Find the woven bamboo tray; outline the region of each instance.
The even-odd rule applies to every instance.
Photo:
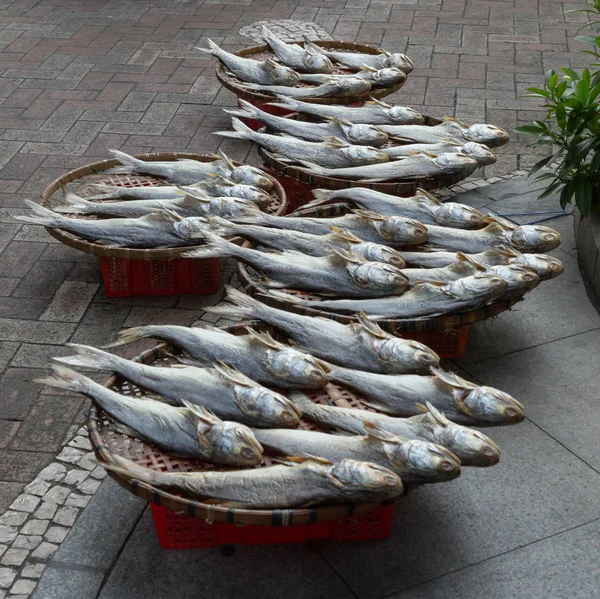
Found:
[[[274,101],[274,94],[263,93],[250,89],[223,64],[220,61],[216,67],[216,76],[223,86],[234,93],[237,97],[248,101],[253,104],[258,105]],[[400,89],[405,82],[385,88],[373,89],[357,96],[351,96],[328,98],[302,98],[303,101],[319,104],[338,104],[345,105],[357,102],[361,103],[373,98],[380,99],[389,95]],[[347,50],[351,52],[371,54],[380,54],[380,50],[372,46],[349,42],[326,40],[313,41],[316,45],[326,48]],[[263,60],[276,57],[267,44],[243,49],[235,54],[239,56],[259,60]],[[336,67],[334,73],[345,74],[353,73],[353,71]],[[315,87],[315,84],[301,83],[295,87]],[[298,40],[297,45],[303,46],[304,42]]]
[[[379,502],[327,505],[307,508],[272,510],[258,510],[221,507],[217,504],[211,504],[210,499],[179,495],[156,488],[147,483],[126,477],[109,471],[109,475],[124,488],[145,500],[165,507],[175,512],[197,517],[213,522],[224,522],[245,525],[288,526],[335,520],[370,511],[392,502],[388,500]],[[179,459],[166,454],[156,447],[118,432],[111,417],[93,403],[90,412],[88,426],[91,442],[97,458],[100,462],[115,464],[114,455],[125,457],[143,466],[157,470],[184,472],[214,470],[214,465],[195,460]],[[374,411],[363,404],[359,396],[337,385],[329,384],[325,389],[306,393],[316,402],[341,407],[353,407]],[[167,365],[173,361],[166,353],[177,354],[178,349],[163,343],[137,356],[135,360],[146,364]],[[105,385],[122,394],[140,396],[143,392],[137,387],[119,376],[112,376]],[[240,335],[246,333],[245,328],[249,323],[256,329],[273,331],[272,327],[252,322],[224,328],[229,332]],[[312,423],[302,422],[301,429],[318,430]],[[262,468],[272,464],[272,458],[265,454]],[[405,485],[405,492],[417,486],[417,484]]]
[[[429,318],[395,319],[384,319],[376,321],[384,330],[392,334],[413,333],[432,331],[452,332],[461,328],[486,319],[494,317],[507,310],[524,298],[518,297],[507,300],[498,301],[486,306],[468,311]],[[241,262],[237,262],[237,271],[239,279],[246,293],[271,306],[288,311],[311,316],[328,318],[346,324],[356,322],[355,316],[351,314],[344,314],[332,311],[303,306],[286,301],[273,296],[265,286],[261,274]],[[295,217],[333,217],[346,214],[350,209],[347,204],[336,203],[298,211],[289,215]],[[317,294],[293,289],[283,289],[284,292],[302,298],[318,300],[323,298]],[[251,247],[251,243],[247,241],[243,245]]]
[[[132,174],[108,174],[103,172],[120,164],[116,159],[110,159],[83,166],[68,172],[48,185],[41,195],[42,205],[51,208],[60,203],[61,188],[65,186],[78,195],[84,197],[96,194],[89,184],[103,184],[127,187],[160,186],[166,183],[162,180],[152,176]],[[78,250],[101,257],[137,260],[162,260],[179,258],[182,253],[193,250],[196,246],[188,246],[173,248],[149,249],[125,248],[111,248],[88,241],[68,232],[54,228],[46,227],[47,231],[55,238],[65,244]],[[197,160],[201,162],[211,162],[217,159],[215,156],[189,153],[154,153],[135,156],[146,161],[173,161],[181,158]],[[284,190],[276,179],[267,174],[273,183],[273,202],[263,210],[268,213],[279,215],[286,214],[287,202]],[[238,162],[233,163],[237,166],[242,164]]]

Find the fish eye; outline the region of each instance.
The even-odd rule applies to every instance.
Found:
[[[255,451],[250,448],[247,447],[242,449],[241,454],[244,458],[249,459],[253,459],[256,455]]]
[[[450,471],[454,470],[454,465],[448,461],[447,460],[443,460],[440,464],[440,468],[445,471]]]
[[[511,408],[506,408],[505,411],[505,415],[510,418],[513,418],[518,416],[518,412],[515,409]]]

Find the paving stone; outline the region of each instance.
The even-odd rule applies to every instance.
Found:
[[[45,570],[41,577],[38,585],[32,596],[32,599],[95,599],[104,577],[104,573],[93,570],[88,570],[70,569],[66,570],[62,567],[57,567],[50,565]],[[68,571],[68,576],[64,575]]]
[[[39,504],[40,499],[38,497],[24,493],[17,498],[11,505],[11,509],[15,511],[20,511],[30,513],[34,511]]]
[[[39,535],[31,535],[19,534],[11,546],[16,549],[24,549],[30,551],[36,548],[42,541],[42,537]],[[20,564],[13,564],[16,565],[22,565]]]
[[[0,561],[3,566],[14,566],[18,567],[21,566],[29,554],[29,551],[24,549],[8,549]]]
[[[8,526],[0,525],[0,542],[5,543],[9,543],[13,541],[16,537],[18,533],[18,529],[14,526]]]
[[[77,322],[81,319],[98,288],[98,284],[90,284],[77,281],[65,281],[59,288],[54,297],[40,318],[41,320],[45,320],[69,322]]]
[[[9,445],[9,444],[18,430],[21,423],[17,421],[0,420],[0,448],[3,448]]]
[[[72,266],[70,263],[60,262],[41,262],[34,265],[24,277],[13,293],[13,297],[48,299],[52,297],[65,278]]]
[[[33,552],[31,555],[34,558],[47,559],[54,555],[58,548],[58,546],[52,543],[42,542]]]
[[[0,566],[0,589],[8,589],[13,582],[16,576],[16,570],[12,568],[4,567]]]
[[[22,490],[25,485],[23,483],[15,482],[8,482],[0,479],[0,513],[3,513],[10,505],[16,497],[20,494]]]
[[[34,512],[33,517],[41,519],[48,520],[52,519],[58,509],[58,505],[49,503],[42,502],[41,506]]]
[[[65,501],[71,490],[70,488],[59,485],[53,487],[44,495],[43,500],[50,503],[55,503],[61,506]]]
[[[39,474],[39,478],[45,481],[52,482],[60,482],[65,476],[67,469],[64,465],[55,462],[42,470]]]
[[[64,540],[69,532],[69,528],[64,527],[60,526],[53,526],[45,533],[44,537],[47,541],[59,544]]]
[[[90,473],[84,470],[72,469],[67,474],[64,479],[64,483],[67,485],[76,485],[84,481],[88,477]]]
[[[19,482],[26,483],[33,479],[42,468],[52,459],[51,455],[45,452],[20,451],[6,450],[0,450],[0,481]]]
[[[22,512],[15,512],[17,511],[7,510],[0,518],[0,525],[11,526],[19,526],[24,523],[27,518],[27,514]]]
[[[76,520],[80,510],[74,507],[68,506],[58,509],[53,519],[53,522],[65,526],[72,526],[75,521]]]
[[[44,534],[48,527],[48,522],[44,520],[38,520],[34,519],[29,521],[25,525],[21,530],[21,533],[25,535],[40,535]]]
[[[25,597],[28,597],[30,593],[32,593],[35,588],[36,584],[34,581],[26,580],[18,580],[13,586],[10,591],[12,595],[17,595],[21,594]]]
[[[47,564],[38,564],[34,564],[26,566],[23,570],[21,574],[23,577],[36,579],[40,577],[45,569]]]
[[[0,263],[0,276],[9,277],[16,275],[20,277],[24,276],[35,263],[47,246],[45,243],[35,243],[20,241],[13,241],[7,245],[2,253]]]
[[[38,496],[42,496],[47,492],[50,487],[50,483],[47,482],[40,479],[36,479],[28,484],[25,488],[26,493]]]

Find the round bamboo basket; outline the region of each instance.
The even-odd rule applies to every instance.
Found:
[[[41,195],[41,205],[51,208],[60,203],[60,192],[63,187],[67,187],[79,196],[84,197],[97,193],[89,186],[93,184],[102,184],[126,187],[157,186],[164,185],[164,181],[153,176],[132,174],[112,174],[103,172],[120,164],[116,159],[108,159],[80,167],[68,172],[48,185]],[[148,249],[128,248],[111,248],[88,241],[76,235],[56,228],[46,227],[47,231],[56,239],[73,248],[100,257],[139,260],[159,260],[179,258],[182,253],[193,250],[196,246],[185,246],[173,248]],[[216,156],[190,153],[151,153],[135,157],[147,161],[174,161],[180,159],[191,159],[203,162],[211,162],[218,159]],[[287,209],[287,202],[284,190],[276,179],[265,173],[273,181],[273,202],[263,210],[269,214],[283,215]],[[233,163],[237,166],[242,164],[238,162]]]
[[[494,317],[507,310],[523,299],[523,297],[517,297],[507,300],[498,301],[482,307],[462,312],[427,318],[395,319],[382,319],[377,321],[380,327],[391,334],[413,333],[430,331],[451,332],[483,320]],[[355,314],[345,314],[333,311],[299,305],[273,296],[265,286],[263,278],[259,272],[238,261],[237,266],[238,277],[246,293],[271,306],[284,310],[314,317],[321,317],[331,319],[341,323],[348,324],[356,322]],[[293,212],[290,216],[297,217],[309,217],[322,218],[340,216],[346,214],[350,209],[347,204],[336,203]],[[294,289],[282,289],[281,291],[300,298],[316,300],[325,299],[318,294]],[[251,248],[251,243],[247,241],[243,244]]]
[[[266,510],[243,509],[222,507],[207,498],[191,497],[165,491],[147,483],[109,471],[109,475],[122,487],[145,500],[165,507],[175,512],[197,517],[213,522],[223,522],[246,525],[287,526],[334,520],[374,510],[392,502],[387,501],[350,504],[336,504],[294,509]],[[119,433],[112,418],[92,402],[88,424],[91,442],[98,461],[115,465],[114,455],[125,457],[145,467],[161,471],[185,472],[214,470],[220,467],[197,460],[187,460],[174,457],[164,453],[157,447]],[[353,392],[329,383],[325,389],[306,393],[316,402],[334,406],[360,408],[371,411]],[[134,360],[146,364],[167,365],[174,360],[167,354],[177,354],[178,349],[163,343],[142,353]],[[144,392],[118,375],[107,380],[106,386],[122,394],[140,396]],[[228,327],[224,329],[236,335],[244,334],[250,323],[255,329],[272,331],[272,327],[252,322]],[[261,467],[267,467],[273,463],[273,458],[266,453]],[[311,423],[303,421],[300,428],[311,430],[319,430]],[[405,492],[417,485],[405,485]]]
[[[217,78],[223,86],[234,93],[238,97],[257,105],[274,101],[274,94],[264,93],[251,89],[220,62],[216,67],[216,74]],[[386,88],[377,88],[356,96],[349,96],[326,98],[302,98],[303,101],[319,104],[339,104],[344,105],[354,103],[361,103],[373,98],[380,99],[400,90],[406,81]],[[348,42],[328,40],[313,41],[321,47],[358,53],[371,54],[380,54],[380,50],[372,46]],[[241,57],[262,60],[276,57],[267,44],[243,49],[235,54]],[[334,73],[347,74],[353,72],[346,69],[336,68]],[[295,87],[315,87],[315,84],[301,83]],[[297,41],[298,45],[303,46],[305,42]]]

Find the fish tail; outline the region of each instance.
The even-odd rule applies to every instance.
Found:
[[[92,201],[112,199],[119,197],[123,194],[121,192],[123,188],[117,186],[101,184],[91,184],[88,186],[96,191],[101,192],[91,196],[87,196],[86,201]]]
[[[323,173],[328,169],[325,169],[317,165],[307,161],[301,160],[297,160],[296,162],[300,163],[304,168],[300,170],[307,170],[311,172],[318,173]]]
[[[227,113],[236,116],[246,118],[255,118],[259,117],[263,113],[258,108],[246,101],[242,99],[238,99],[239,107],[231,109],[222,109]]]
[[[150,469],[140,466],[132,461],[117,455],[112,456],[117,465],[99,462],[102,467],[109,471],[119,474],[128,478],[135,478],[148,483],[157,483],[160,474]]]
[[[215,233],[221,236],[226,236],[235,235],[240,233],[239,228],[236,224],[229,221],[223,218],[214,216],[216,217],[208,217],[208,224],[213,228]]]
[[[56,206],[54,209],[55,212],[77,214],[84,214],[88,212],[89,208],[92,203],[89,201],[76,195],[65,187],[62,188],[62,205]]]
[[[233,117],[232,120],[232,126],[234,129],[234,131],[223,131],[215,132],[215,134],[224,137],[247,140],[254,140],[255,136],[255,132],[237,118]]]
[[[53,358],[55,361],[73,366],[77,366],[101,370],[114,370],[116,363],[122,361],[122,358],[113,355],[109,353],[93,347],[70,343],[66,345],[76,351],[75,355]]]
[[[14,215],[13,218],[23,222],[35,224],[52,227],[58,226],[62,218],[51,210],[48,209],[30,200],[25,199],[24,202],[27,207],[32,211],[32,215]]]
[[[320,189],[316,189],[312,191],[312,192],[315,199],[309,202],[302,207],[305,208],[309,208],[323,204],[334,198],[335,190]]]
[[[206,231],[203,236],[206,242],[205,245],[195,250],[181,254],[183,258],[213,258],[222,257],[237,256],[243,249],[213,233]]]
[[[278,102],[269,102],[269,105],[287,109],[301,110],[303,106],[303,103],[293,98],[281,95],[277,95]]]
[[[304,38],[304,46],[311,49],[319,54],[325,55],[324,49],[318,46],[311,41],[307,36],[303,36]]]
[[[142,326],[129,328],[119,332],[117,340],[102,347],[105,349],[112,348],[128,344],[146,338],[153,337],[156,332],[156,327],[151,325],[147,326]]]
[[[118,150],[112,149],[108,150],[121,165],[108,170],[112,173],[132,173],[139,169],[143,166],[144,162],[132,156]]]
[[[219,46],[213,41],[210,39],[207,40],[209,47],[207,50],[207,48],[195,47],[195,49],[200,51],[214,56],[215,55],[221,50]]]
[[[35,379],[34,382],[71,391],[80,392],[86,392],[92,382],[89,378],[84,375],[64,366],[56,364],[51,364],[52,374],[46,377]]]
[[[245,318],[258,316],[258,313],[262,304],[257,300],[238,290],[227,284],[225,287],[226,295],[226,299],[232,304],[209,307],[205,311],[226,316],[243,317]]]

